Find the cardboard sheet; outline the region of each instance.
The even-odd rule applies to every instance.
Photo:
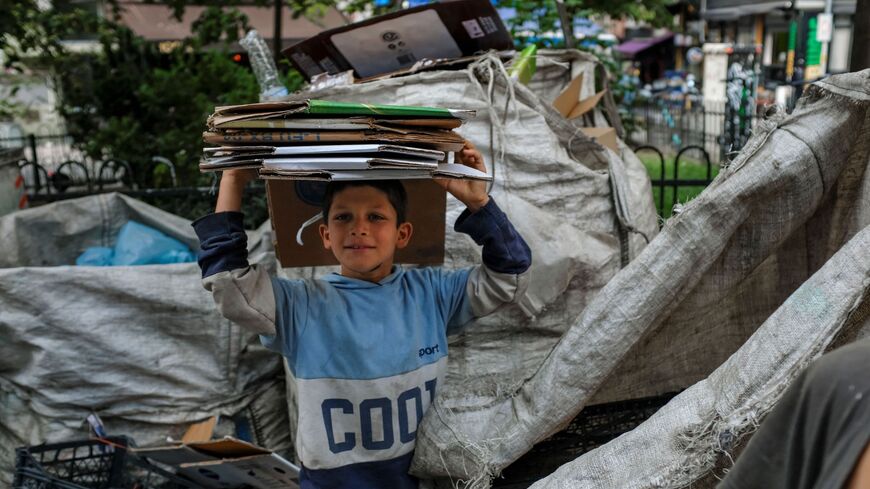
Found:
[[[277,156],[314,155],[334,155],[338,154],[350,156],[357,154],[386,154],[435,160],[441,160],[445,158],[445,153],[441,151],[399,145],[379,144],[345,144],[341,145],[302,145],[281,147],[267,146],[229,146],[214,148],[206,148],[202,151],[209,157],[240,156],[251,154],[259,154]]]
[[[448,130],[425,130],[421,128],[407,128],[402,132],[395,131],[363,130],[344,131],[336,130],[300,130],[266,131],[232,130],[203,133],[203,141],[208,144],[227,145],[261,145],[280,146],[302,144],[358,143],[363,142],[400,144],[411,143],[447,152],[461,151],[465,140],[458,134]]]
[[[298,467],[268,450],[244,441],[231,437],[220,439],[150,448],[141,448],[131,449],[134,453],[177,468],[179,473],[207,488],[232,488],[248,486],[258,489],[298,488]]]
[[[341,169],[305,168],[301,167],[293,168],[287,166],[283,168],[271,167],[264,167],[259,171],[260,178],[267,179],[311,180],[328,182],[333,181],[388,180],[428,179],[438,178],[467,179],[485,181],[491,181],[493,177],[483,172],[460,164],[439,164],[434,168],[407,168],[369,167],[369,169]]]
[[[240,127],[231,124],[243,121],[256,121],[308,117],[328,118],[337,117],[363,117],[415,119],[419,118],[432,119],[468,119],[475,116],[475,111],[437,107],[415,106],[385,105],[306,99],[305,100],[282,102],[269,102],[215,107],[214,113],[209,116],[207,123],[209,128],[226,127]]]
[[[237,119],[208,126],[213,129],[256,129],[327,130],[359,130],[376,129],[384,131],[401,132],[410,128],[424,127],[428,128],[453,129],[461,126],[461,121],[457,119],[392,119],[365,117],[337,117],[333,118],[295,118],[289,119],[267,118]]]

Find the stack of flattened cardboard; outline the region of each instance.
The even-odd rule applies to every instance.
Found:
[[[204,149],[204,160],[200,165],[201,171],[219,171],[236,168],[257,168],[263,179],[319,180],[324,181],[350,180],[455,178],[491,180],[487,174],[468,167],[449,163],[448,153],[461,150],[465,140],[452,130],[474,115],[473,111],[440,108],[361,104],[315,100],[303,100],[218,107],[208,120],[208,130],[203,136],[206,143],[222,145]]]

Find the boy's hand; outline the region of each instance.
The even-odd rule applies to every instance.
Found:
[[[244,187],[251,181],[259,177],[256,169],[234,169],[224,171],[221,177],[220,187],[215,212],[240,211],[242,198],[244,191]]]
[[[484,206],[489,202],[489,197],[486,190],[486,182],[475,180],[449,179],[440,178],[434,180],[448,192],[466,205],[471,212],[475,212]],[[465,165],[483,172],[487,172],[482,155],[471,142],[466,140],[464,148],[455,154],[457,163]]]

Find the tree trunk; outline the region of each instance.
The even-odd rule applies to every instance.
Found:
[[[853,19],[853,28],[852,45],[850,65],[850,71],[859,71],[865,69],[870,68],[870,0],[856,0],[856,10]]]

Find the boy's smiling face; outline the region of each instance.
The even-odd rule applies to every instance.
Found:
[[[354,186],[342,189],[334,195],[329,211],[328,222],[319,226],[320,234],[325,248],[331,250],[341,266],[341,275],[349,277],[374,282],[378,282],[388,275],[392,268],[396,249],[404,248],[409,242],[412,232],[412,225],[407,222],[397,224],[397,212],[384,192],[371,186]]]

